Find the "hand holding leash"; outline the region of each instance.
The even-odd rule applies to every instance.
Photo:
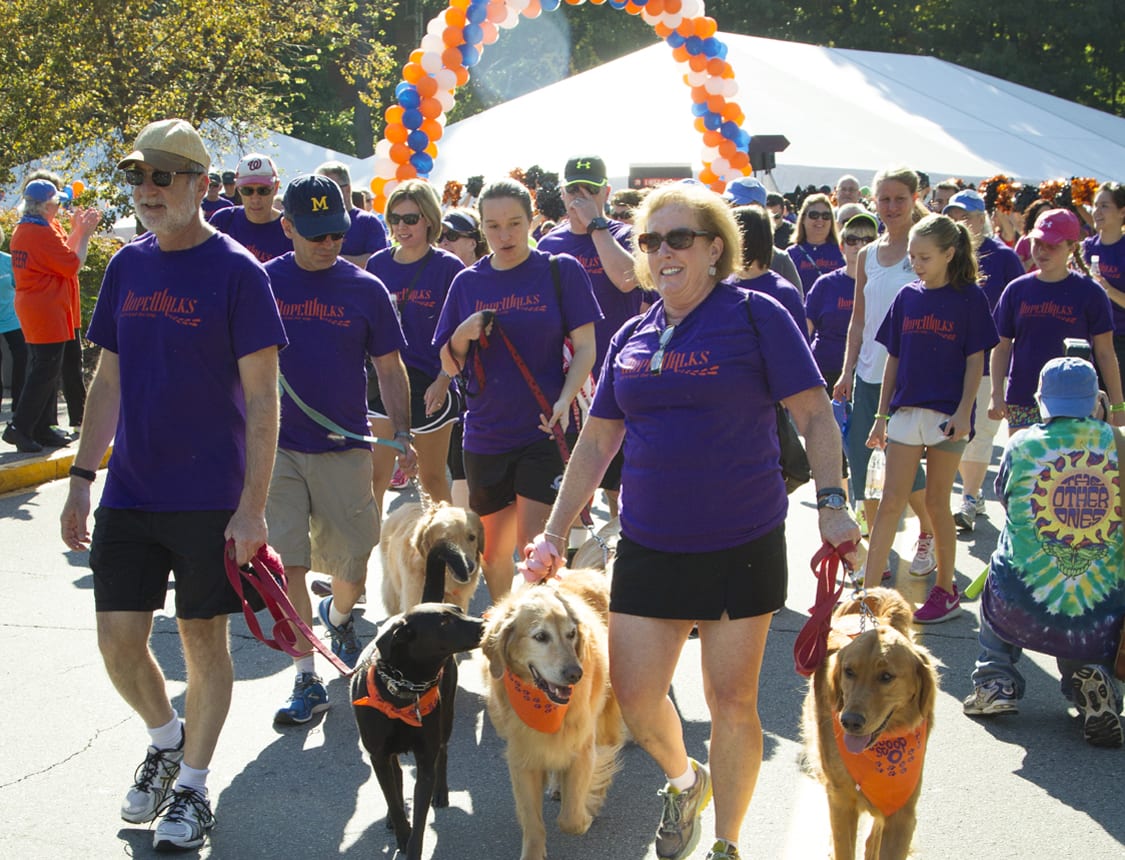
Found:
[[[517,565],[517,569],[529,583],[535,583],[560,574],[566,564],[565,551],[565,541],[560,551],[555,539],[550,538],[544,533],[540,533],[524,548],[524,559]]]

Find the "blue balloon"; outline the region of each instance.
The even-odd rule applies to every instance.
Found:
[[[693,103],[691,109],[692,112],[695,117],[702,117],[709,112],[706,102],[700,103]]]
[[[648,0],[633,0],[634,5],[638,6],[643,7],[647,5]]]
[[[607,5],[609,5],[613,8],[619,10],[624,9],[627,4],[627,0],[607,0]]]
[[[727,121],[722,123],[721,132],[724,138],[736,142],[740,129],[738,125],[732,121]]]
[[[472,45],[466,44],[460,46],[460,51],[462,55],[462,60],[463,64],[466,68],[470,68],[474,66],[479,62],[481,54],[480,50]]]
[[[703,40],[699,37],[694,35],[687,38],[685,44],[688,53],[693,55],[700,54],[703,49]]]
[[[421,97],[415,86],[408,84],[408,88],[403,91],[398,97],[399,104],[406,110],[418,108],[421,102]]]
[[[551,12],[557,10],[560,4],[560,0],[540,0],[540,5],[543,11]]]
[[[429,144],[429,136],[417,128],[409,133],[406,143],[410,148],[416,152],[424,151]]]
[[[398,99],[408,90],[414,89],[415,86],[406,81],[402,81],[397,85],[394,93],[396,100]]]
[[[707,111],[703,116],[704,124],[707,129],[712,131],[720,129],[723,123],[721,115],[710,111]]]
[[[744,130],[740,130],[736,142],[738,148],[744,151],[749,151],[749,149],[751,138],[750,134]]]
[[[424,119],[420,111],[416,109],[406,109],[403,114],[402,121],[403,125],[409,129],[418,129],[422,123]]]
[[[681,46],[685,43],[686,38],[674,30],[666,37],[666,43],[672,48],[676,48]]]
[[[702,41],[702,51],[709,59],[718,56],[720,41],[714,37],[708,37]]]
[[[728,52],[728,46],[720,40],[716,39],[715,40],[718,46],[716,57],[717,56],[721,59],[726,59]]]
[[[483,2],[475,2],[470,5],[466,14],[467,19],[470,23],[479,24],[486,20],[487,16],[487,12],[488,0],[483,0]]]
[[[424,176],[429,174],[432,170],[433,166],[433,160],[431,156],[424,152],[415,152],[409,159],[410,163],[415,167],[419,174]]]
[[[474,23],[468,23],[463,30],[463,35],[467,44],[475,46],[483,40],[484,31],[480,24]]]

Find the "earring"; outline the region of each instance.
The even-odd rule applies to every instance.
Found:
[[[714,264],[710,264],[706,273],[710,276],[714,276],[717,274],[717,270]]]

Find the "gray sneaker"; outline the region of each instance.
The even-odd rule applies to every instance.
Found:
[[[963,700],[963,711],[966,715],[975,716],[1009,715],[1018,714],[1019,708],[1013,685],[1005,684],[998,680],[992,680],[975,687],[973,693]]]
[[[655,844],[657,857],[667,860],[682,860],[691,854],[700,839],[700,814],[710,801],[712,796],[711,780],[707,768],[693,759],[689,760],[696,773],[696,781],[688,790],[677,791],[668,784],[657,793],[664,800],[660,824],[657,831]]]
[[[1089,744],[1100,747],[1122,747],[1125,742],[1125,736],[1118,711],[1117,693],[1113,681],[1101,666],[1087,665],[1075,671],[1072,679],[1076,705],[1083,722],[1084,737]]]
[[[707,855],[706,860],[741,860],[740,854],[736,846],[726,840],[720,839],[716,841]]]
[[[156,851],[193,849],[202,845],[205,839],[206,833],[214,824],[214,818],[207,795],[193,788],[183,787],[174,792],[157,813],[162,816],[154,832],[153,844]]]
[[[183,734],[178,748],[162,750],[149,745],[146,757],[135,773],[135,782],[128,792],[121,808],[121,817],[126,821],[132,823],[145,823],[154,819],[160,807],[171,793],[179,772],[183,756]]]
[[[984,500],[966,494],[962,499],[961,507],[953,516],[955,524],[959,530],[971,532],[975,527],[975,521],[978,515],[983,513],[984,505]]]

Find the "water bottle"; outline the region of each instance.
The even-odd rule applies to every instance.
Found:
[[[865,490],[864,495],[866,499],[876,500],[881,499],[884,484],[886,463],[884,450],[876,447],[871,453],[866,474]]]
[[[846,437],[850,422],[851,404],[849,401],[839,401],[834,399],[831,401],[834,416],[843,437]]]
[[[1090,263],[1089,268],[1092,276],[1096,278],[1100,276],[1100,258],[1097,254],[1090,257]]]

